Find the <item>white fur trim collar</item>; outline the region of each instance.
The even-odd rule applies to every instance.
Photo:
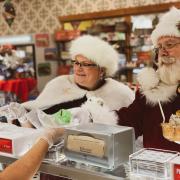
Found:
[[[152,105],[156,105],[158,102],[158,100],[162,102],[163,103],[167,103],[171,101],[176,95],[176,91],[177,85],[168,85],[161,82],[159,80],[158,76],[155,71],[151,68],[144,68],[139,74],[137,79],[141,86],[141,93],[146,97],[147,103],[148,104]]]
[[[63,75],[65,76],[60,76],[55,78],[49,82],[41,93],[36,100],[31,101],[24,103],[22,105],[28,109],[32,109],[36,108],[45,109],[59,103],[66,102],[81,98],[86,95],[88,97],[93,96],[102,98],[107,105],[109,106],[110,110],[118,109],[122,107],[129,106],[127,105],[131,104],[134,99],[134,93],[126,86],[110,78],[106,78],[106,83],[101,87],[96,90],[92,91],[88,91],[84,89],[82,89],[77,86],[74,81],[73,75]]]

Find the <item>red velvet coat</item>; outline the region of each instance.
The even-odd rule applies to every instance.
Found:
[[[143,135],[143,143],[145,148],[154,148],[172,150],[179,151],[180,153],[180,144],[175,143],[168,140],[163,137],[162,132],[161,124],[163,120],[162,117],[158,104],[153,106],[146,103],[146,99],[144,95],[142,95],[138,90],[134,101],[128,108],[124,108],[120,109],[117,113],[119,117],[118,124],[121,125],[134,127],[135,131],[136,138],[139,136]],[[163,104],[162,107],[164,111],[166,120],[167,123],[172,113],[175,114],[178,109],[179,111],[180,107],[180,97],[176,96],[170,103]]]

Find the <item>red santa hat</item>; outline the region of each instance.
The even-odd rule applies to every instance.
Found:
[[[101,67],[104,67],[106,70],[106,75],[108,76],[112,76],[118,69],[118,54],[113,48],[111,45],[97,37],[89,35],[84,35],[80,37],[79,37],[73,41],[72,42],[70,49],[71,58],[74,59],[78,55],[82,55],[84,56],[95,63]]]
[[[160,21],[152,33],[151,38],[154,46],[157,46],[157,42],[159,38],[163,36],[167,36],[180,37],[180,29],[179,31],[178,27],[180,23],[180,10],[174,7],[173,6],[170,10],[161,17]]]

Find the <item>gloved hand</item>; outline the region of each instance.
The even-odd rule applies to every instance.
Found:
[[[58,126],[55,122],[53,116],[48,114],[47,114],[41,110],[37,109],[39,110],[36,110],[38,119],[39,121],[42,125],[42,127],[47,128],[53,128]]]
[[[43,127],[43,126],[40,121],[38,115],[38,110],[36,110],[34,109],[27,113],[23,116],[18,119],[21,124],[22,127],[25,127],[32,128],[33,126],[38,129],[39,128]]]
[[[0,107],[0,114],[1,116],[5,116],[6,117],[8,122],[10,122],[15,119],[17,119],[25,115],[26,113],[26,111],[24,107],[20,104],[15,102],[11,102],[10,104],[2,107]]]
[[[43,139],[48,142],[49,146],[50,147],[57,142],[59,141],[57,140],[60,140],[63,135],[65,131],[65,129],[63,128],[46,128],[48,129],[44,129],[44,131],[41,137],[39,138],[42,139]]]

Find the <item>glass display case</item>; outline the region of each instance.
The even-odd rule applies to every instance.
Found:
[[[131,155],[130,156],[130,173],[133,178],[138,177],[144,180],[145,178],[149,178],[149,180],[154,180],[152,179],[161,180],[170,180],[171,173],[170,166],[170,160],[178,156],[179,153],[178,152],[162,150],[147,148],[148,149],[143,149]]]

